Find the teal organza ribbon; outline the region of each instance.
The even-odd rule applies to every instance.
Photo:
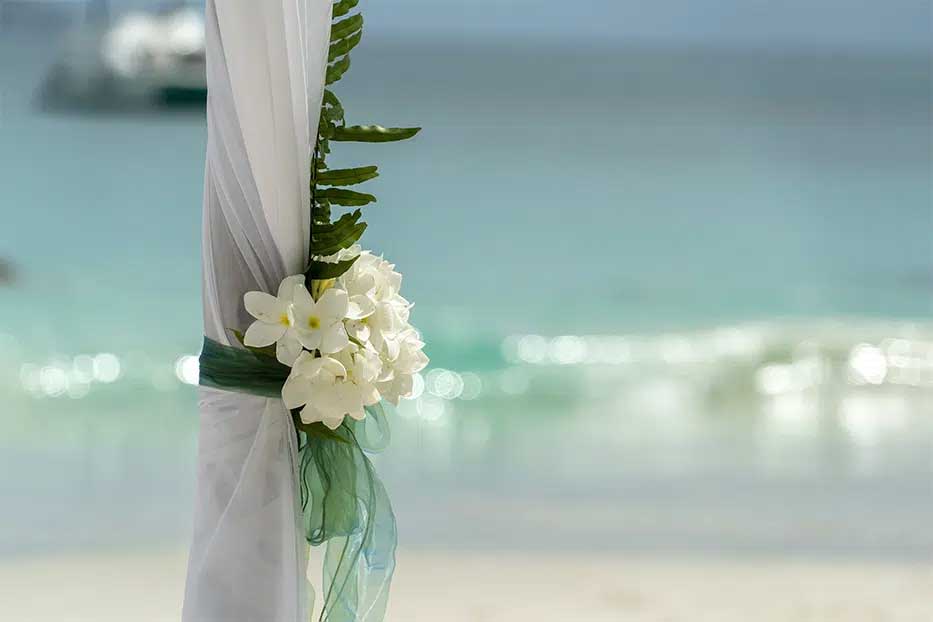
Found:
[[[305,537],[312,546],[325,545],[322,622],[377,622],[383,619],[394,569],[397,539],[396,522],[386,491],[366,453],[383,450],[388,444],[389,430],[385,412],[381,404],[367,409],[367,416],[362,422],[348,418],[337,430],[331,431],[320,423],[304,424],[293,411],[299,445],[299,478]],[[268,397],[279,397],[290,369],[265,352],[227,346],[205,337],[200,360],[200,385]]]

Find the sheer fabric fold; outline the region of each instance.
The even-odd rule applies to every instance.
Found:
[[[310,159],[322,94],[329,36],[331,4],[329,0],[207,0],[205,10],[208,96],[208,136],[203,217],[203,282],[205,335],[220,343],[230,345],[230,328],[244,328],[250,320],[241,306],[243,293],[254,290],[274,292],[283,277],[302,272],[308,257]],[[198,479],[193,540],[190,553],[182,622],[304,622],[309,618],[306,550],[297,480],[299,464],[295,427],[281,400],[201,388]]]

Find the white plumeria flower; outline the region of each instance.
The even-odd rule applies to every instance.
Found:
[[[381,363],[377,353],[352,346],[334,356],[316,357],[309,352],[304,352],[296,362],[291,374],[283,387],[282,394],[283,401],[289,409],[302,408],[300,415],[302,421],[306,423],[322,422],[331,429],[339,428],[346,415],[359,421],[365,417],[365,407],[377,403],[381,398],[373,383],[380,370]]]
[[[414,375],[409,375],[399,374],[389,380],[378,383],[379,392],[385,400],[397,406],[401,399],[411,397],[414,390]]]
[[[346,291],[336,288],[327,289],[316,302],[302,283],[295,287],[292,308],[292,322],[299,342],[308,350],[318,350],[325,355],[345,349],[349,343],[348,336],[343,321],[347,316],[349,301]]]
[[[375,302],[372,295],[375,290],[376,286],[375,278],[369,274],[358,275],[357,278],[345,280],[342,285],[345,289],[349,298],[349,307],[347,317],[353,321],[359,321],[371,315],[375,312],[376,308]],[[366,340],[365,336],[362,340]]]
[[[410,397],[413,391],[413,377],[426,367],[429,360],[422,350],[425,345],[414,329],[409,328],[395,338],[386,339],[380,354],[383,365],[383,372],[378,380],[376,385],[382,397],[397,406],[400,399]]]
[[[349,411],[344,405],[343,387],[347,371],[340,362],[330,356],[316,357],[308,352],[303,352],[296,362],[291,374],[282,389],[282,397],[285,404],[289,409],[301,408],[300,417],[304,423],[322,422],[330,429],[338,428]]]
[[[334,356],[346,369],[346,379],[342,389],[343,405],[347,407],[347,414],[356,419],[362,419],[365,415],[365,407],[379,402],[380,396],[374,383],[381,373],[382,363],[378,353],[370,348],[361,348],[352,346]]]
[[[372,276],[375,283],[375,290],[372,295],[377,302],[391,299],[398,294],[401,285],[402,275],[394,270],[395,266],[381,257],[376,256],[368,251],[362,251],[358,259],[347,273],[352,274],[351,278],[359,278],[364,275]]]
[[[398,294],[402,276],[394,270],[394,265],[368,251],[361,251],[357,260],[345,274],[340,278],[339,283],[347,291],[351,298],[351,311],[347,329],[350,335],[359,342],[371,341],[377,349],[381,348],[384,338],[392,336],[404,329],[407,324],[410,304]]]
[[[276,296],[257,291],[249,292],[244,295],[244,303],[246,310],[257,320],[249,326],[244,336],[244,345],[251,347],[265,347],[276,343],[276,358],[285,365],[291,366],[302,350],[293,322],[291,310],[295,288],[299,286],[304,287],[304,275],[287,276],[280,285]]]
[[[402,296],[396,296],[389,300],[375,302],[373,313],[359,319],[351,319],[346,322],[346,327],[350,336],[361,342],[370,342],[377,349],[382,349],[386,339],[391,339],[409,327],[410,305]]]

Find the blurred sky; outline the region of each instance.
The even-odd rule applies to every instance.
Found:
[[[894,52],[930,52],[933,48],[933,2],[926,0],[661,0],[650,2],[621,0],[362,0],[361,6],[368,19],[370,33],[469,39],[504,37],[564,39],[578,44],[614,42],[651,45],[690,45],[774,49],[801,48],[811,50]],[[145,0],[112,0],[112,8],[152,5]]]

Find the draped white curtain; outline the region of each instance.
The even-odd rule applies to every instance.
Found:
[[[323,89],[331,14],[331,0],[206,0],[207,108],[208,135],[203,218],[203,282],[205,335],[230,346],[230,328],[244,329],[250,321],[241,304],[244,292],[258,290],[274,293],[283,277],[302,272],[308,255],[310,161]],[[305,540],[300,525],[296,438],[293,424],[281,401],[202,388],[198,478],[194,532],[190,553],[183,622],[304,622],[309,619]]]

